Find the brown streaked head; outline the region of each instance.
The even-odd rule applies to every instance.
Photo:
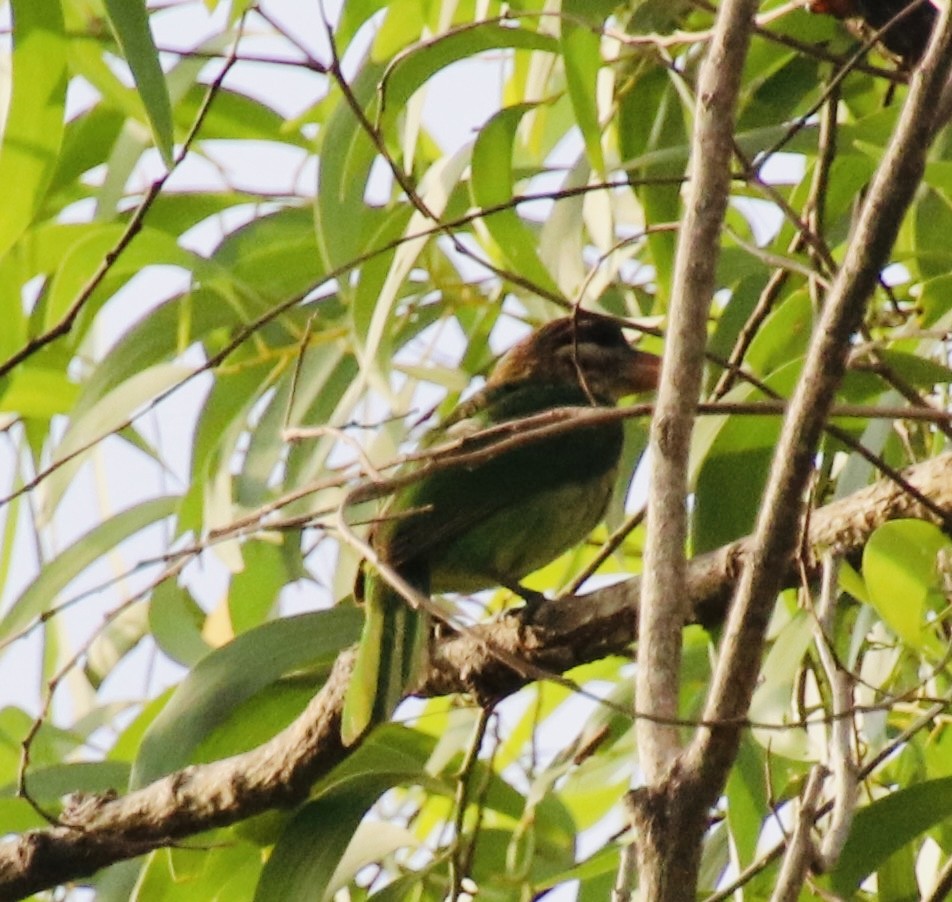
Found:
[[[597,399],[615,403],[623,396],[656,389],[660,373],[660,357],[632,348],[625,339],[621,329],[613,319],[587,311],[579,311],[574,315],[557,319],[543,326],[513,347],[499,360],[488,381],[489,386],[507,382],[528,381],[580,384]]]

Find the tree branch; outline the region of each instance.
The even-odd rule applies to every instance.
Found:
[[[685,210],[676,259],[661,378],[651,432],[651,466],[647,521],[649,526],[644,554],[646,578],[642,591],[639,629],[646,640],[639,646],[636,695],[639,708],[665,719],[677,714],[681,655],[681,624],[684,618],[687,522],[688,465],[696,404],[700,391],[707,338],[707,322],[714,291],[721,231],[731,183],[731,162],[734,152],[733,121],[745,56],[757,6],[756,0],[726,0],[719,8],[711,43],[700,72]],[[647,720],[638,725],[639,762],[649,785],[660,782],[680,748],[677,730]]]
[[[291,726],[255,750],[206,765],[193,765],[119,798],[91,797],[68,807],[61,817],[62,826],[33,831],[0,844],[0,899],[12,899],[90,874],[112,863],[131,858],[208,829],[237,822],[269,808],[291,806],[303,800],[312,785],[351,752],[340,744],[340,712],[353,655],[341,654],[326,685]],[[487,699],[514,691],[526,683],[485,649],[502,648],[550,671],[560,671],[614,653],[627,653],[637,634],[632,608],[640,593],[639,577],[580,597],[560,599],[534,608],[513,610],[498,622],[479,627],[480,638],[461,636],[447,638],[436,648],[431,670],[419,692],[431,696],[467,690]],[[907,517],[935,520],[934,514],[892,482],[885,480],[813,512],[808,539],[814,549],[848,557],[858,555],[873,530],[888,520]],[[735,579],[752,551],[752,540],[748,537],[690,561],[686,576],[692,621],[711,625],[723,619]],[[905,478],[936,505],[952,515],[952,453],[907,469]],[[797,585],[799,576],[791,570],[782,577],[785,585]],[[818,575],[818,562],[809,561],[811,577]]]
[[[694,899],[707,806],[692,818],[689,810],[667,810],[669,800],[662,797],[672,765],[681,757],[680,736],[673,724],[678,712],[685,605],[688,469],[695,404],[699,396],[707,337],[707,320],[715,289],[722,229],[730,189],[735,110],[757,4],[756,0],[725,0],[718,7],[712,39],[699,73],[685,210],[676,258],[669,321],[656,409],[651,431],[651,468],[644,564],[646,577],[642,589],[639,629],[645,640],[639,644],[636,677],[636,707],[652,716],[637,722],[638,758],[647,789],[628,796],[636,831],[641,896],[652,899]]]
[[[162,778],[145,787],[118,798],[88,797],[65,809],[60,818],[62,826],[31,831],[14,840],[0,844],[0,899],[14,899],[94,872],[109,864],[136,856],[214,827],[237,822],[267,809],[289,805],[302,800],[313,782],[347,755],[340,738],[340,715],[354,655],[348,651],[339,657],[326,684],[292,724],[268,742],[250,752],[204,765],[190,766]]]
[[[910,90],[891,141],[865,198],[846,258],[825,301],[798,385],[789,407],[762,502],[752,553],[742,572],[726,629],[703,719],[724,725],[699,729],[681,764],[703,796],[696,800],[703,811],[717,799],[735,755],[740,729],[728,725],[745,715],[758,676],[765,633],[772,606],[795,545],[804,508],[803,498],[813,470],[817,444],[846,367],[851,339],[861,321],[868,300],[888,259],[904,216],[920,182],[935,129],[935,109],[952,62],[952,21],[946,9],[942,13],[923,64],[913,75]]]

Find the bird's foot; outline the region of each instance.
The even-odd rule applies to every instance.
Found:
[[[524,600],[524,605],[522,616],[523,623],[530,624],[535,620],[535,615],[542,605],[546,604],[549,600],[544,593],[528,588],[518,583],[505,585],[505,587]]]

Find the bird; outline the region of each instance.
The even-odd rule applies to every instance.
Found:
[[[810,0],[807,7],[811,12],[831,15],[843,21],[852,35],[867,44],[875,43],[880,51],[898,62],[901,69],[908,71],[916,65],[923,56],[939,12],[937,5],[931,2],[918,2],[914,0]]]
[[[559,408],[609,408],[622,398],[657,388],[661,358],[630,346],[618,322],[607,316],[579,309],[540,327],[501,356],[483,387],[423,437],[420,448],[427,449],[464,437],[468,447],[487,451],[477,462],[422,472],[419,479],[396,490],[375,519],[367,540],[378,559],[420,593],[469,593],[496,586],[516,588],[521,580],[585,539],[604,516],[615,483],[623,442],[622,421],[613,419],[569,429],[537,441],[511,442],[494,455],[491,444],[500,442],[499,434],[480,443],[480,431]],[[389,720],[399,702],[415,686],[427,662],[431,620],[423,610],[413,607],[366,561],[357,577],[354,594],[365,610],[365,621],[342,714],[342,739],[349,746],[375,725]],[[411,471],[424,465],[417,461],[406,465]]]

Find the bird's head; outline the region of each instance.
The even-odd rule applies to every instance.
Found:
[[[610,318],[587,311],[579,311],[574,315],[557,319],[543,326],[513,347],[499,360],[488,381],[489,386],[510,382],[533,381],[579,385],[598,400],[615,403],[623,396],[656,389],[660,372],[660,357],[632,348],[625,339],[619,325]]]

